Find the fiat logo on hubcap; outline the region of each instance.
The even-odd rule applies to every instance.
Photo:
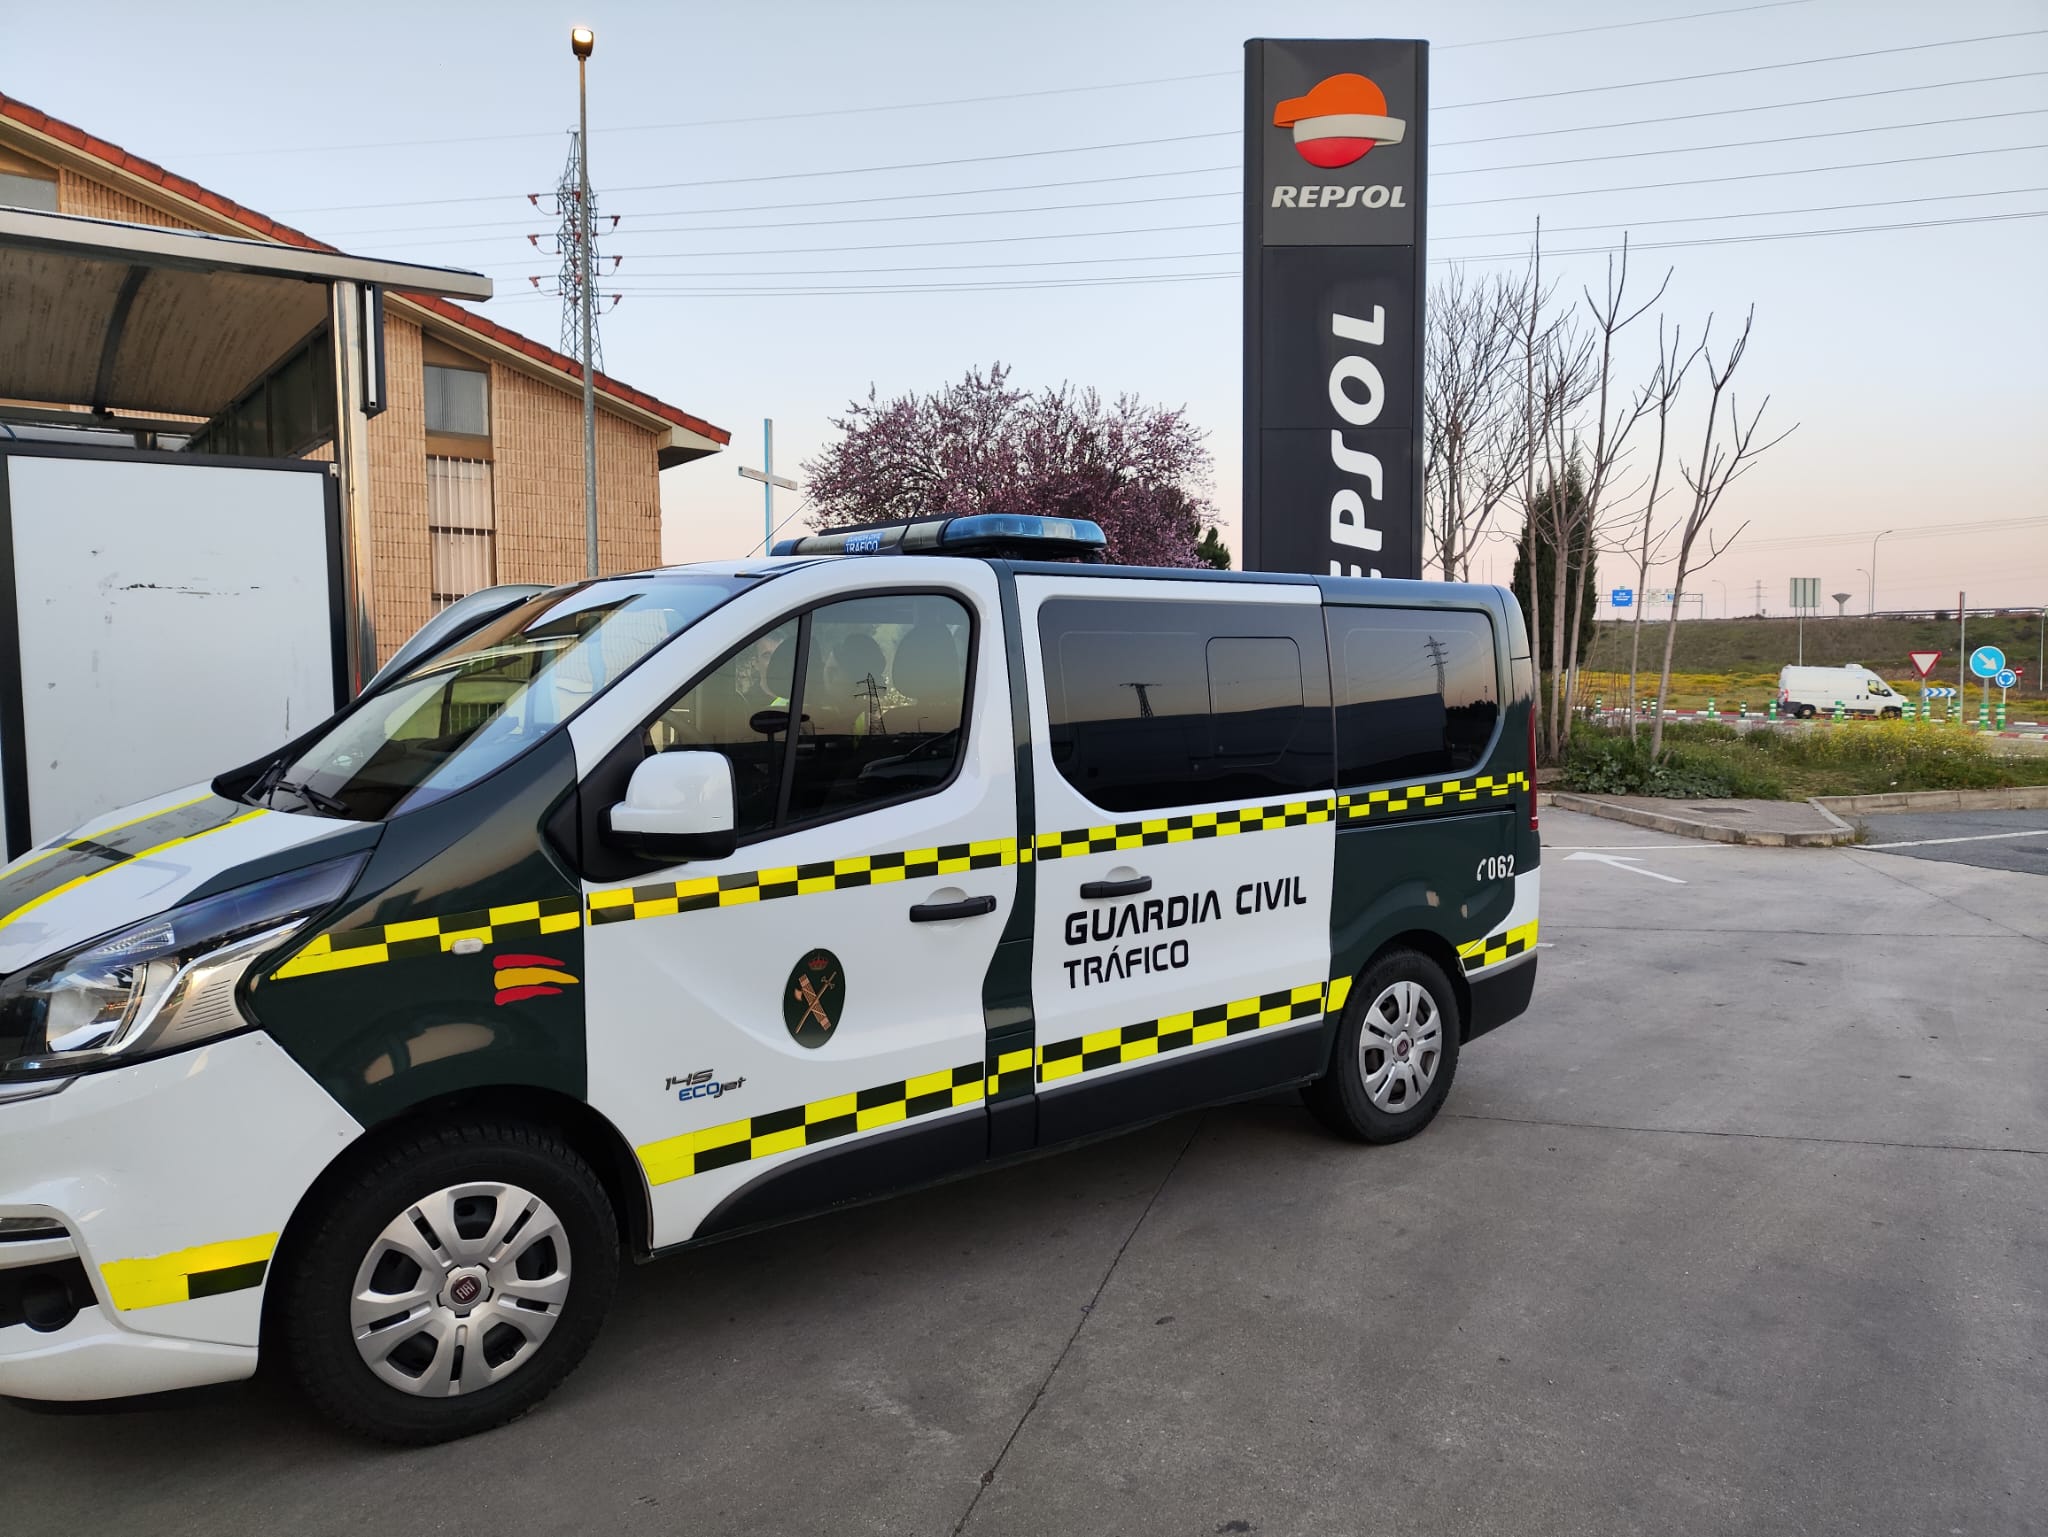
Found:
[[[1396,1042],[1395,1054],[1398,1059],[1405,1061],[1410,1056],[1411,1042],[1407,1037],[1403,1036]]]
[[[477,1300],[483,1290],[482,1282],[472,1276],[462,1276],[455,1280],[450,1288],[450,1296],[455,1303],[465,1306]]]

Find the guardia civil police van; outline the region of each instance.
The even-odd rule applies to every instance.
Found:
[[[350,707],[262,760],[105,817],[28,852],[0,873],[0,1396],[86,1400],[240,1379],[274,1356],[345,1426],[396,1442],[432,1442],[494,1426],[532,1407],[579,1361],[602,1323],[623,1257],[637,1260],[1214,1103],[1296,1086],[1329,1129],[1368,1144],[1413,1136],[1439,1111],[1464,1048],[1526,1007],[1535,977],[1539,881],[1528,639],[1515,601],[1500,587],[1125,568],[1075,561],[1103,544],[1093,524],[982,515],[801,539],[760,560],[663,569],[536,593],[484,593],[439,616]]]

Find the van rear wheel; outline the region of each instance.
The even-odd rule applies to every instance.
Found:
[[[1431,958],[1415,950],[1397,949],[1382,954],[1354,981],[1326,1075],[1301,1091],[1306,1105],[1327,1128],[1339,1135],[1374,1144],[1395,1142],[1414,1135],[1430,1123],[1447,1097],[1455,1072],[1462,1032],[1456,992],[1442,968]]]
[[[295,1374],[317,1407],[350,1430],[376,1439],[419,1446],[454,1439],[503,1424],[531,1410],[576,1366],[596,1336],[616,1285],[621,1245],[610,1201],[591,1168],[549,1130],[519,1123],[470,1121],[419,1132],[385,1147],[371,1164],[330,1194],[283,1284],[281,1338]]]

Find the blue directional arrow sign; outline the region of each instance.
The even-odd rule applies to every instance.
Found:
[[[1632,588],[1624,587],[1617,587],[1611,590],[1610,603],[1613,608],[1623,608],[1632,606],[1634,602],[1634,593]]]
[[[1997,646],[1983,646],[1972,652],[1968,665],[1972,674],[1981,678],[1990,679],[2005,668],[2006,660],[2003,652]]]
[[[2003,668],[1994,675],[1992,681],[2002,690],[2008,690],[2017,685],[2018,676],[2011,668]]]

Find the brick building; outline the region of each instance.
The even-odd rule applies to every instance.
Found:
[[[384,302],[385,409],[367,423],[375,561],[371,590],[379,654],[386,658],[446,601],[494,582],[559,582],[579,578],[586,569],[580,366],[574,359],[444,299],[393,293]],[[7,96],[0,94],[0,205],[330,249],[334,248]],[[599,372],[595,381],[600,565],[609,572],[658,564],[661,550],[659,470],[718,452],[730,442],[727,431]],[[190,450],[256,456],[330,457],[332,432],[325,330],[310,336],[213,421],[183,424]]]

